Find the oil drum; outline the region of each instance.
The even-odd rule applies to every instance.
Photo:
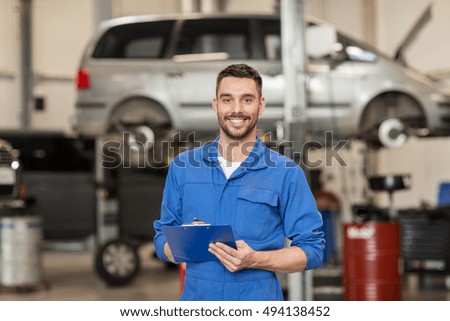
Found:
[[[41,219],[37,216],[13,216],[9,217],[0,217],[0,276],[1,284],[5,286],[30,286],[35,285],[41,281],[41,253],[40,248],[42,236]]]
[[[399,224],[395,222],[371,222],[367,223],[344,224],[344,299],[353,301],[360,300],[368,301],[401,300],[400,252],[400,231]]]

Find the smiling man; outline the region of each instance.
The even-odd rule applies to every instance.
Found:
[[[179,155],[171,165],[166,182],[160,220],[154,222],[156,233],[154,244],[158,257],[166,261],[175,261],[162,232],[162,227],[193,223],[197,218],[208,223],[222,225],[231,225],[236,239],[237,250],[219,242],[210,245],[209,250],[218,259],[214,261],[187,263],[185,285],[181,300],[284,300],[275,272],[295,272],[319,267],[322,261],[324,244],[323,233],[318,230],[322,224],[321,216],[317,209],[314,199],[300,167],[291,160],[267,148],[256,134],[258,118],[264,112],[265,100],[262,94],[262,79],[257,71],[245,64],[229,65],[218,74],[216,85],[216,95],[212,103],[220,128],[220,135],[214,142]],[[284,247],[286,237],[292,241],[289,247]]]
[[[250,78],[225,77],[225,73],[219,75],[218,85],[216,91],[216,98],[213,99],[213,108],[217,115],[222,134],[227,136],[221,136],[222,140],[230,141],[231,140],[240,142],[244,141],[248,138],[256,138],[256,126],[258,118],[263,112],[265,107],[265,103],[264,99],[261,95],[260,90],[261,83],[257,84],[258,83]]]

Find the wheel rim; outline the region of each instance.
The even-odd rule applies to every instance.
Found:
[[[403,147],[407,140],[407,135],[403,132],[405,132],[405,126],[401,120],[395,118],[391,118],[383,121],[380,125],[378,131],[378,137],[381,143],[385,146],[391,148],[398,148]]]
[[[112,244],[105,249],[102,260],[106,271],[110,274],[116,276],[122,277],[126,277],[132,274],[136,268],[137,263],[133,249],[127,245],[123,244]]]
[[[132,147],[133,146],[143,146],[145,151],[151,150],[154,146],[155,140],[155,133],[150,127],[142,125],[143,126],[138,126],[133,129],[133,132],[129,133],[128,140],[128,146]]]

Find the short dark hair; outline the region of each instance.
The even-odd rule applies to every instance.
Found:
[[[223,78],[229,77],[246,78],[252,79],[255,81],[259,95],[262,96],[262,79],[260,75],[257,70],[246,64],[232,64],[227,67],[220,72],[217,77],[216,84],[216,97],[218,93],[219,86]]]

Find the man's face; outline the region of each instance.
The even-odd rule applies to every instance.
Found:
[[[221,131],[221,135],[225,135],[234,140],[242,140],[248,137],[253,138],[256,134],[256,126],[259,116],[263,113],[265,106],[264,98],[259,95],[255,81],[249,78],[224,77],[221,82],[218,89],[217,96],[213,101],[213,107],[217,115]]]

